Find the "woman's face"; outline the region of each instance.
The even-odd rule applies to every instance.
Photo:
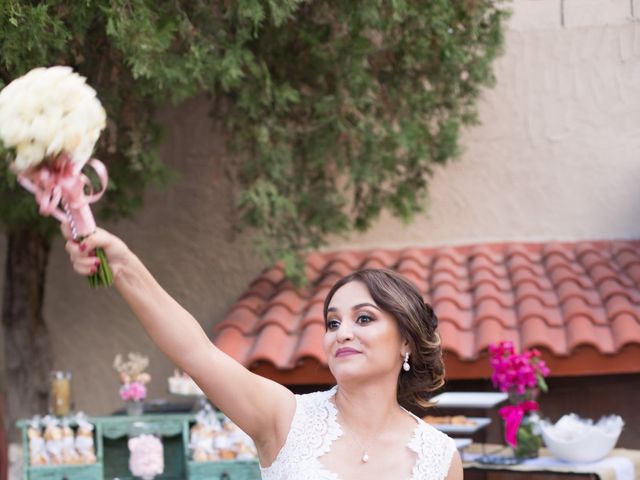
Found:
[[[324,339],[324,349],[327,356],[329,368],[338,382],[346,380],[359,379],[387,374],[397,376],[401,367],[403,354],[408,348],[405,341],[401,338],[395,317],[381,310],[374,302],[365,284],[358,281],[354,281],[344,285],[337,290],[331,300],[328,309]]]

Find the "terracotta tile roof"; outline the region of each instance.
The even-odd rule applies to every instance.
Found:
[[[382,267],[396,270],[414,282],[438,314],[448,378],[473,378],[487,375],[486,347],[491,343],[503,339],[512,340],[518,348],[540,347],[556,376],[640,371],[640,240],[567,243],[509,243],[440,248],[409,248],[397,250],[346,251],[310,254],[305,269],[310,286],[298,291],[286,280],[279,265],[264,271],[232,307],[224,320],[215,327],[215,342],[221,349],[255,371],[287,383],[322,383],[321,379],[331,381],[322,349],[323,322],[322,305],[329,288],[341,277],[357,269]]]

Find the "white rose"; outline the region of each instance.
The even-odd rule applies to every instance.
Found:
[[[106,125],[106,114],[96,95],[95,90],[86,84],[86,79],[65,66],[57,66],[49,68],[36,68],[7,85],[0,93],[0,139],[7,147],[16,147],[16,167],[23,170],[43,160],[45,156],[53,156],[64,150],[75,161],[86,161],[90,156],[102,130]]]
[[[21,171],[36,165],[40,163],[44,157],[45,151],[44,147],[41,144],[29,142],[27,143],[22,143],[17,146],[17,153],[15,163],[17,169]]]
[[[44,115],[40,115],[34,119],[29,128],[29,135],[34,141],[43,145],[49,145],[53,140],[57,132],[57,125],[54,119]]]
[[[58,81],[67,77],[71,75],[75,75],[71,67],[65,66],[54,66],[47,69],[47,76],[50,81]]]
[[[69,155],[74,156],[74,152],[80,145],[82,141],[82,128],[80,128],[76,125],[69,125],[65,127],[64,134],[64,139],[63,150],[69,154]]]
[[[84,163],[90,159],[93,149],[95,141],[87,140],[81,142],[81,143],[75,151],[72,159],[74,163]]]
[[[29,131],[29,125],[26,123],[16,118],[15,120],[11,121],[0,122],[0,136],[5,146],[10,148],[16,146],[27,138]]]
[[[47,146],[46,153],[47,156],[55,156],[61,152],[63,148],[64,144],[64,139],[65,139],[63,130],[59,129],[49,145]]]

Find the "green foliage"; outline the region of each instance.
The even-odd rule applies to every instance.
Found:
[[[543,442],[540,434],[535,432],[539,429],[534,422],[534,421],[525,416],[517,432],[517,445],[513,450],[514,456],[524,459],[537,457]]]
[[[241,185],[238,206],[243,225],[257,230],[256,246],[268,262],[282,260],[290,276],[300,275],[299,253],[321,246],[328,235],[367,229],[383,209],[408,221],[423,206],[432,167],[457,156],[460,128],[476,121],[476,104],[481,88],[494,82],[491,65],[503,44],[502,29],[507,13],[502,0],[411,0],[342,2],[287,0],[241,0],[236,2],[145,0],[86,0],[71,3],[60,0],[34,2],[6,0],[0,4],[0,77],[5,83],[35,66],[64,63],[75,67],[97,90],[110,118],[109,127],[101,139],[97,156],[106,161],[113,182],[106,206],[109,214],[130,214],[140,203],[145,186],[167,175],[153,150],[160,138],[153,116],[155,108],[170,99],[176,102],[206,90],[222,105],[233,148],[245,154],[231,173]],[[17,221],[5,209],[0,209],[1,220],[9,226]],[[1,187],[0,204],[7,198],[6,187]],[[34,223],[33,211],[24,217],[26,222]]]

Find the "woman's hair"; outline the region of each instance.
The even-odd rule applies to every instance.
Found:
[[[324,304],[325,323],[330,302],[336,291],[347,283],[357,281],[364,284],[378,307],[392,315],[396,320],[402,338],[407,340],[410,348],[410,362],[411,369],[407,372],[401,369],[398,380],[397,397],[400,403],[427,407],[431,405],[429,401],[432,392],[442,387],[444,383],[444,366],[439,335],[437,331],[437,318],[431,306],[426,304],[415,285],[396,272],[385,269],[362,269],[342,278],[333,286],[327,295]]]

